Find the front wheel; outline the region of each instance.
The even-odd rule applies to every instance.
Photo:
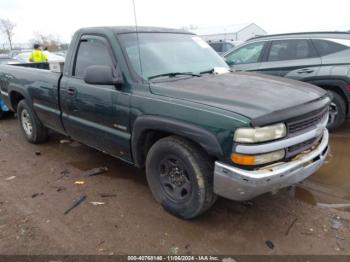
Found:
[[[187,219],[193,218],[203,213],[213,205],[217,197],[213,192],[213,161],[196,144],[178,137],[172,136],[161,139],[154,144],[147,155],[146,164],[146,174],[148,183],[154,197],[168,212],[176,216]]]
[[[33,111],[28,105],[26,101],[24,100],[23,100],[19,102],[17,109],[18,117],[20,126],[23,133],[28,142],[35,144],[43,142],[47,140],[48,136],[48,131],[46,127],[42,125],[42,124]]]

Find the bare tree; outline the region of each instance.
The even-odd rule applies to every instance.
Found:
[[[51,52],[60,50],[62,44],[58,36],[50,35],[52,34],[46,35],[45,34],[38,32],[34,32],[34,37],[30,42],[33,44],[39,44],[43,47],[48,49]]]
[[[2,33],[6,35],[8,41],[10,46],[10,50],[12,50],[12,40],[14,33],[14,29],[16,26],[17,25],[8,19],[0,19],[0,29],[2,32]]]

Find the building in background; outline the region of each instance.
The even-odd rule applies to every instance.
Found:
[[[221,55],[225,53],[229,50],[249,39],[256,36],[266,35],[267,33],[265,30],[258,26],[254,23],[249,23],[245,24],[233,25],[223,26],[207,27],[190,29],[188,30],[198,35],[208,42],[211,47],[217,52]]]
[[[243,24],[223,26],[206,27],[190,30],[194,33],[200,36],[205,40],[209,42],[210,41],[239,41],[243,42],[250,38],[261,35],[266,35],[267,33],[266,31],[254,23],[246,23],[248,24]]]

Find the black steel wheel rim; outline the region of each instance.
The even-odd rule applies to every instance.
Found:
[[[173,201],[178,203],[180,202],[184,202],[191,196],[192,192],[192,183],[188,172],[182,160],[175,156],[170,156],[164,158],[159,164],[160,183],[163,191],[167,196],[169,198]]]

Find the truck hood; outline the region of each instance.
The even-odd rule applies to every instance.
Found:
[[[200,77],[180,78],[164,82],[153,82],[151,85],[151,92],[158,95],[181,99],[203,104],[237,113],[251,119],[257,118],[268,115],[274,112],[279,112],[283,110],[295,108],[319,99],[324,96],[327,92],[315,86],[305,83],[285,78],[275,77],[255,73],[243,72],[237,73],[229,73],[218,75],[207,75]]]

